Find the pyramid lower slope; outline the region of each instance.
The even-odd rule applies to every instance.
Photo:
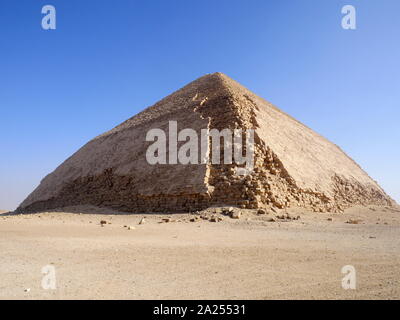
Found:
[[[201,78],[191,83],[113,129],[90,141],[43,180],[39,186],[19,207],[19,211],[42,211],[74,205],[91,205],[108,207],[133,212],[185,211],[202,209],[212,205],[233,205],[248,208],[268,206],[279,207],[299,206],[318,211],[339,211],[351,205],[360,204],[393,205],[393,201],[365,172],[338,147],[223,74],[215,73]],[[191,128],[200,134],[200,130],[205,128],[222,130],[239,128],[255,130],[255,168],[251,175],[237,177],[234,164],[164,164],[150,165],[146,160],[145,154],[150,142],[146,142],[146,133],[154,127],[168,132],[168,125],[171,120],[178,122],[178,129]]]

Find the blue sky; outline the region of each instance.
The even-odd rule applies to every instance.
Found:
[[[341,147],[365,169],[391,196],[400,202],[400,132],[399,127],[400,105],[400,0],[365,0],[329,1],[307,0],[201,0],[163,0],[153,1],[117,0],[67,0],[1,0],[0,5],[0,149],[0,209],[14,209],[38,184],[42,178],[93,137],[111,128],[189,82],[207,73],[223,72],[282,109]],[[357,30],[344,30],[341,26],[341,7],[347,4],[354,5],[357,11]],[[41,27],[41,8],[48,3],[57,9],[57,29],[44,31]]]

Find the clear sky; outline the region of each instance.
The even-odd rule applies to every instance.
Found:
[[[39,183],[42,178],[93,137],[111,128],[189,82],[207,73],[223,72],[301,121],[339,146],[354,159],[396,200],[400,202],[400,132],[399,128],[400,106],[400,0],[258,0],[148,0],[144,1],[126,0],[0,0],[0,7],[0,209],[14,209]],[[341,26],[341,7],[347,4],[354,5],[357,11],[357,30],[344,30]],[[57,29],[44,31],[41,26],[41,8],[48,3],[57,9]]]

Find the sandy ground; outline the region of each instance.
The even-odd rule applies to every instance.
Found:
[[[300,211],[290,213],[301,218],[293,221],[277,219],[274,223],[267,221],[277,214],[259,215],[252,211],[246,211],[238,221],[225,216],[222,222],[211,222],[200,219],[195,222],[190,222],[191,215],[110,215],[106,209],[100,214],[87,214],[58,212],[27,215],[0,215],[0,299],[354,299],[400,299],[400,211],[387,208],[353,208],[342,214],[305,213]],[[44,290],[41,285],[43,275],[40,270],[47,265],[55,266],[57,290]],[[356,270],[356,290],[344,290],[340,282],[345,275],[340,272],[344,265],[353,265]],[[175,221],[161,223],[162,218],[170,217]],[[146,216],[146,223],[138,225],[142,216]],[[100,220],[108,221],[101,227]],[[125,226],[135,226],[130,231]],[[351,220],[356,223],[345,223]]]

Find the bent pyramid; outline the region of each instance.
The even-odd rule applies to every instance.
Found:
[[[201,77],[116,127],[90,141],[62,164],[52,173],[44,178],[37,189],[19,206],[18,211],[25,212],[41,211],[75,205],[91,205],[131,212],[171,212],[198,210],[214,205],[238,206],[244,208],[273,207],[283,208],[297,206],[317,211],[337,212],[353,205],[395,205],[393,201],[378,184],[338,147],[225,75],[219,72]],[[254,153],[254,169],[249,175],[241,176],[235,174],[235,164],[149,164],[146,159],[146,150],[152,142],[146,142],[146,134],[150,129],[159,128],[167,132],[170,120],[177,121],[178,129],[191,128],[200,133],[200,129],[254,129],[255,140]]]

